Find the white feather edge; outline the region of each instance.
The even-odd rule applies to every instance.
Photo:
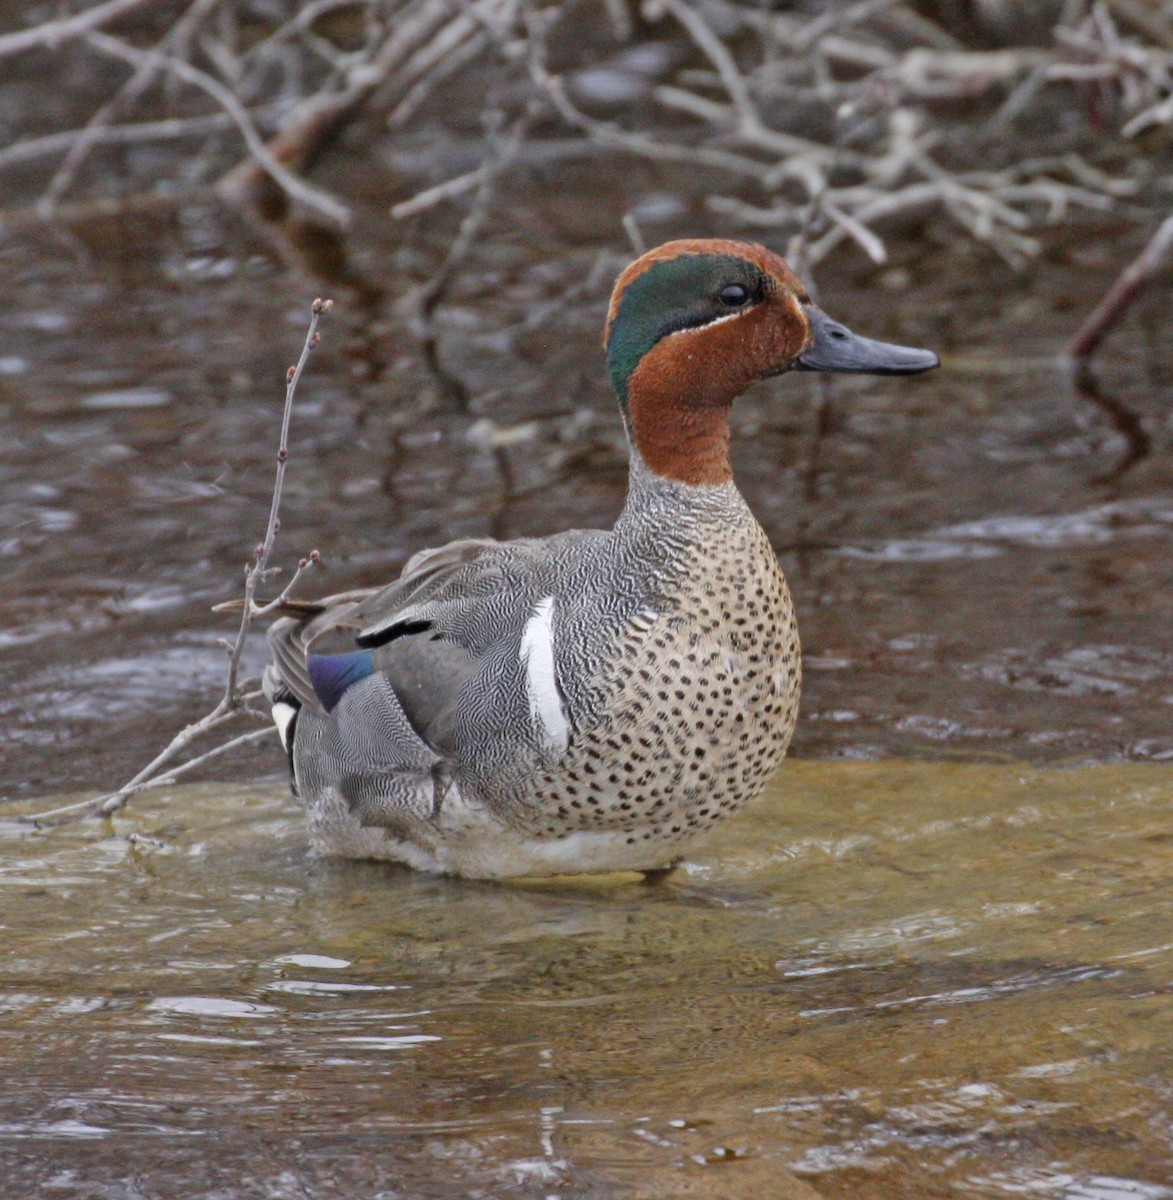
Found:
[[[282,744],[288,754],[289,751],[289,739],[290,727],[297,711],[296,707],[282,701],[278,701],[272,705],[271,714],[278,731]]]
[[[743,307],[715,318],[700,325],[690,326],[680,329],[674,330],[667,335],[668,338],[680,338],[684,336],[698,334],[715,326],[743,316],[750,311],[752,307]]]
[[[526,671],[526,692],[531,718],[544,737],[547,750],[561,754],[569,743],[570,727],[557,686],[553,641],[554,597],[549,595],[538,602],[524,628],[519,649],[519,658]]]

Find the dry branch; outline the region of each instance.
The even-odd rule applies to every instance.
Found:
[[[124,807],[132,795],[145,789],[166,784],[232,749],[272,735],[272,726],[240,735],[175,766],[164,769],[197,740],[250,716],[268,721],[267,715],[251,706],[262,694],[257,691],[246,691],[238,679],[241,656],[254,620],[272,611],[287,598],[305,570],[320,561],[316,550],[301,560],[290,581],[275,601],[259,606],[255,598],[258,587],[277,572],[268,566],[280,525],[279,516],[288,457],[288,439],[296,391],[308,359],[320,338],[318,328],[321,318],[333,308],[332,300],[314,300],[309,326],[299,359],[288,371],[274,485],[266,530],[245,573],[243,599],[240,603],[240,620],[234,640],[225,644],[230,654],[223,693],[214,708],[205,716],[185,727],[147,764],[115,792],[33,815],[24,819],[37,825],[56,824],[88,817],[106,817]]]
[[[1124,269],[1073,338],[1067,350],[1067,357],[1077,364],[1084,364],[1089,361],[1132,303],[1163,267],[1173,250],[1173,215],[1170,215],[1158,228],[1137,258]]]
[[[97,5],[72,17],[48,21],[29,29],[0,35],[0,58],[22,53],[38,48],[54,49],[66,42],[84,35],[114,21],[130,12],[147,4],[150,0],[109,0],[104,4]]]
[[[235,0],[190,0],[177,21],[147,50],[97,30],[130,0],[10,36],[42,46],[65,37],[130,64],[133,74],[72,138],[56,134],[0,151],[0,168],[60,151],[65,155],[43,194],[42,216],[76,183],[79,166],[96,145],[209,133],[231,120],[246,141],[247,158],[209,170],[222,200],[270,219],[285,217],[292,199],[336,227],[346,222],[347,206],[304,178],[340,131],[361,117],[379,128],[401,129],[450,81],[495,50],[497,76],[516,113],[538,93],[555,122],[579,131],[600,153],[700,168],[727,195],[711,197],[714,210],[781,228],[807,227],[812,259],[850,241],[876,262],[883,260],[885,227],[920,210],[935,209],[1017,267],[1038,251],[1038,228],[1064,218],[1071,208],[1119,212],[1123,192],[1141,186],[1141,158],[1134,157],[1135,179],[1117,179],[1078,157],[1062,134],[1056,140],[1072,163],[1068,170],[1013,162],[1013,123],[1053,102],[1058,88],[1119,126],[1102,144],[1173,125],[1173,38],[1167,18],[1138,0],[1108,0],[1065,5],[1051,45],[974,50],[902,0],[860,0],[814,15],[717,0],[647,0],[641,17],[693,51],[689,64],[649,79],[647,92],[661,112],[620,108],[601,119],[550,66],[547,42],[557,24],[578,19],[570,6],[537,6],[521,0],[315,0],[288,10],[257,38],[253,12],[246,41]],[[219,112],[192,112],[166,122],[121,125],[159,77],[209,96]],[[480,187],[486,176],[480,167],[425,189],[393,210],[399,218]],[[336,43],[319,25],[341,10],[353,10],[358,45]],[[626,39],[641,36],[624,5],[597,0],[611,25]],[[997,110],[937,112],[932,105],[972,99]],[[999,178],[982,178],[972,169],[984,161],[997,163]]]
[[[44,192],[38,206],[43,211],[51,210],[68,191],[90,150],[101,141],[110,139],[103,136],[119,110],[139,97],[151,84],[161,69],[161,63],[152,58],[141,63],[113,97],[98,109],[83,128],[74,134],[66,154]],[[220,0],[194,0],[191,5],[157,45],[157,51],[167,52],[174,46],[183,44],[202,20],[216,7]],[[231,116],[226,113],[222,116],[230,120]]]
[[[334,197],[294,175],[275,157],[257,131],[247,110],[231,90],[207,73],[185,61],[158,51],[141,51],[116,38],[95,32],[86,35],[87,44],[102,53],[122,60],[138,68],[151,63],[208,93],[229,115],[238,128],[256,164],[291,197],[315,212],[331,224],[341,228],[348,226],[350,216],[348,208]]]
[[[77,153],[79,157],[98,145],[128,145],[157,141],[197,138],[233,127],[234,122],[228,114],[220,112],[202,116],[173,118],[124,124],[94,123],[82,129],[50,134],[17,142],[0,150],[0,169],[65,152],[70,159]],[[72,181],[72,170],[69,176],[61,175],[63,182],[58,188],[51,183],[38,207],[45,216],[47,207],[56,215],[61,195]],[[275,114],[272,106],[249,112],[254,122]]]
[[[278,162],[308,167],[338,133],[379,95],[387,94],[390,98],[383,106],[401,104],[409,107],[420,102],[429,87],[452,68],[453,57],[461,65],[484,44],[482,21],[491,19],[507,6],[509,0],[482,0],[469,6],[470,11],[454,15],[447,0],[428,0],[389,26],[384,38],[346,66],[339,81],[302,101],[288,114],[266,151]],[[263,161],[244,162],[225,175],[218,186],[222,195],[231,201],[257,206],[265,174]]]
[[[462,384],[443,367],[439,357],[434,314],[458,269],[470,252],[489,214],[499,178],[513,163],[528,131],[536,109],[531,105],[504,136],[498,136],[490,142],[490,157],[474,174],[478,177],[475,194],[443,263],[407,300],[417,314],[421,348],[425,362],[441,389],[457,409],[466,410],[468,397]]]

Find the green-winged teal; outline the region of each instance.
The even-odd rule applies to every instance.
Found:
[[[399,860],[421,869],[478,877],[657,869],[677,859],[687,844],[759,793],[784,757],[796,720],[801,672],[798,634],[790,594],[770,543],[732,481],[729,453],[731,403],[750,383],[794,369],[914,375],[939,365],[936,355],[859,338],[821,312],[783,260],[761,246],[725,240],[684,240],[662,245],[626,267],[616,283],[606,324],[606,359],[632,449],[627,504],[611,531],[578,530],[507,542],[469,538],[417,554],[390,585],[299,606],[272,626],[266,688],[317,847],[332,854]],[[350,653],[320,654],[323,634],[353,638]]]

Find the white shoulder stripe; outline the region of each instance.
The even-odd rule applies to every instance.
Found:
[[[519,658],[526,671],[526,692],[531,717],[536,727],[544,736],[546,749],[561,755],[569,743],[570,727],[557,686],[553,642],[554,597],[548,596],[539,601],[525,626],[520,643]]]

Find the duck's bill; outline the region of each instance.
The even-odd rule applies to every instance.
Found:
[[[880,342],[859,336],[811,305],[806,310],[814,339],[810,347],[794,361],[793,368],[802,370],[893,375],[917,374],[939,367],[939,357],[930,351]]]

